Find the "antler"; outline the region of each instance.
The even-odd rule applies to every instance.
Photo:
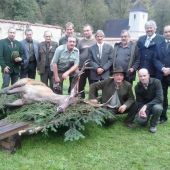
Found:
[[[112,96],[106,103],[100,104],[96,104],[83,100],[79,100],[82,102],[90,105],[97,108],[99,107],[103,107],[116,108],[117,106],[118,105],[113,106],[109,105],[109,103],[113,97],[113,94]]]
[[[85,66],[89,63],[88,60],[86,60],[83,65],[83,66],[80,71],[78,75],[76,83],[74,87],[71,91],[71,96],[75,96],[74,97],[78,96],[79,92],[80,94],[79,89],[79,85],[80,77],[84,72],[84,70],[88,69],[92,69],[92,67],[87,67]]]

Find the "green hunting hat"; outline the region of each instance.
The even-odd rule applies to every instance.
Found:
[[[118,67],[115,67],[111,73],[113,75],[115,73],[121,73],[125,74],[126,73],[121,66],[116,66]]]
[[[15,58],[20,57],[19,52],[17,51],[13,51],[11,55],[11,61],[14,62],[15,62]]]

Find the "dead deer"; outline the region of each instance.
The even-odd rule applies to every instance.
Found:
[[[101,107],[101,106],[114,108],[115,106],[113,107],[109,105],[111,98],[105,103],[103,104],[95,104],[88,102],[84,100],[80,100],[78,97],[79,92],[78,88],[79,84],[79,80],[81,75],[85,69],[89,69],[91,68],[85,66],[89,63],[86,60],[83,66],[83,67],[79,73],[75,87],[71,90],[71,94],[69,95],[60,95],[56,94],[49,88],[43,83],[36,80],[31,79],[27,78],[22,79],[18,81],[6,90],[5,91],[7,95],[14,94],[18,93],[21,94],[22,98],[17,100],[12,103],[6,103],[6,107],[12,107],[21,106],[25,104],[30,104],[36,102],[49,102],[58,106],[57,111],[58,113],[62,113],[63,112],[70,106],[75,105],[78,103],[83,102],[87,104],[89,104],[95,107]]]

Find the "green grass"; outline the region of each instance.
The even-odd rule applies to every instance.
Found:
[[[158,130],[156,134],[152,134],[148,132],[149,126],[144,128],[139,126],[135,121],[137,128],[135,129],[128,128],[122,124],[126,115],[120,115],[115,123],[110,126],[105,126],[101,127],[91,123],[87,124],[84,132],[83,133],[86,138],[78,141],[68,142],[64,142],[63,129],[61,129],[56,133],[50,132],[50,136],[47,138],[43,137],[41,133],[35,134],[30,136],[22,135],[22,149],[18,150],[15,154],[9,155],[0,151],[0,170],[81,170],[151,170],[170,170],[170,124],[169,120],[162,125],[158,125]],[[168,114],[169,116],[169,109]]]

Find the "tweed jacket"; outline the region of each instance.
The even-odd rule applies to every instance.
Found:
[[[115,91],[115,86],[114,79],[112,78],[108,78],[108,79],[91,84],[89,94],[89,99],[94,99],[96,98],[95,95],[98,90],[102,90],[102,94],[101,103],[104,103],[108,101],[114,93]],[[123,80],[120,86],[119,87],[118,91],[118,95],[121,105],[125,104],[128,107],[126,108],[130,108],[132,104],[133,104],[135,100],[134,101],[134,96],[132,91],[132,87],[130,83],[124,80]]]
[[[113,51],[114,51],[112,46],[108,44],[104,43],[102,51],[102,55],[100,60],[99,55],[99,49],[97,44],[93,45],[94,46],[89,47],[88,51],[88,55],[87,59],[89,60],[89,67],[92,67],[92,69],[90,69],[90,79],[92,80],[96,80],[105,79],[109,78],[110,74],[110,70],[112,66],[113,62]],[[104,72],[100,75],[97,74],[97,68],[101,68],[104,69]]]
[[[24,55],[25,57],[24,62],[21,63],[22,70],[23,69],[24,69],[28,66],[30,55],[28,43],[26,39],[25,39],[21,41],[21,44],[23,49]],[[35,54],[36,62],[38,58],[38,46],[39,42],[35,40],[33,40],[34,54]]]
[[[136,86],[135,85],[136,100],[138,103],[139,109],[140,109],[145,105],[147,106],[147,110],[148,109],[152,107],[156,104],[162,104],[163,102],[163,92],[160,80],[154,78],[150,78],[149,80],[148,89],[146,90],[142,84],[141,82],[138,82]]]
[[[166,42],[164,41],[158,44],[157,45],[155,49],[154,59],[153,60],[155,68],[157,69],[156,76],[157,79],[162,80],[163,76],[162,68],[165,67],[166,67],[170,68],[170,47],[169,45],[167,51],[166,48]],[[166,76],[170,81],[170,75]]]
[[[139,41],[138,39],[137,44],[139,48],[141,53],[140,62],[140,69],[142,68],[146,68],[151,76],[154,77],[156,76],[156,69],[153,63],[154,54],[156,45],[161,42],[164,41],[164,36],[156,34],[156,36],[151,40],[149,45],[147,49],[147,47],[145,47],[145,42],[147,37],[146,35],[139,37]]]
[[[131,43],[131,47],[130,52],[131,50],[130,54],[130,58],[129,62],[128,69],[133,68],[135,71],[130,75],[129,80],[130,81],[134,81],[136,76],[136,72],[139,68],[140,64],[140,53],[139,49],[136,44],[136,43],[131,41],[128,43]],[[115,62],[118,48],[121,43],[115,43],[114,49],[113,62],[113,68],[115,68]],[[127,71],[126,69],[125,71]]]
[[[38,47],[38,54],[39,52],[37,63],[37,70],[40,71],[40,75],[41,73],[45,73],[46,56],[46,46],[45,42],[41,42]],[[49,54],[48,55],[49,59],[49,63],[51,63],[52,60],[56,49],[58,47],[58,43],[53,41],[51,41],[50,44]]]
[[[13,48],[11,47],[11,43],[8,38],[7,38],[0,40],[0,65],[2,70],[2,74],[4,69],[7,65],[10,69],[10,70],[9,74],[14,73],[20,73],[21,63],[22,62],[12,62],[11,59],[11,55],[13,51],[18,51],[20,55],[20,57],[22,60],[23,63],[24,57],[23,50],[20,42],[16,40],[14,40],[13,44]]]

